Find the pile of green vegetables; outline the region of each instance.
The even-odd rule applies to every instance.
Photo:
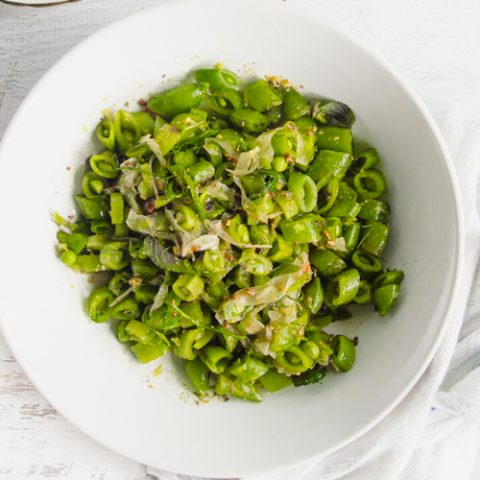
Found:
[[[199,396],[205,398],[213,391],[218,395],[260,401],[262,387],[271,393],[293,384],[297,386],[320,382],[329,368],[345,373],[354,365],[356,340],[324,331],[330,323],[350,317],[347,307],[353,304],[372,304],[383,317],[399,295],[403,272],[383,269],[382,257],[389,235],[389,207],[384,198],[387,188],[376,149],[352,139],[353,112],[347,105],[330,99],[307,99],[287,82],[275,77],[255,81],[242,88],[235,73],[219,67],[194,71],[189,81],[152,97],[140,112],[106,112],[95,132],[104,149],[90,157],[76,200],[80,216],[73,222],[56,215],[60,258],[66,265],[81,273],[110,272],[108,282],[91,292],[87,309],[93,322],[116,321],[117,340],[128,345],[140,362],[147,363],[170,351],[184,360],[185,370]]]

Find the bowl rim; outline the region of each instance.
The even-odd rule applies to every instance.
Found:
[[[404,77],[387,61],[368,45],[343,29],[329,24],[321,18],[319,13],[306,11],[289,3],[276,0],[262,0],[262,7],[287,9],[298,18],[315,22],[319,27],[340,37],[357,48],[379,65],[390,75],[411,99],[425,120],[439,148],[440,155],[445,163],[452,189],[455,206],[455,232],[454,265],[449,296],[437,337],[431,346],[417,372],[405,386],[397,397],[364,426],[322,452],[305,457],[295,462],[289,462],[270,469],[251,469],[247,465],[238,476],[244,476],[271,473],[300,466],[306,463],[321,459],[348,445],[369,431],[391,413],[413,388],[430,364],[444,336],[457,299],[460,293],[462,272],[464,268],[465,229],[462,208],[462,199],[454,165],[441,131],[423,101]],[[79,42],[62,55],[41,76],[22,101],[10,121],[0,142],[0,161],[2,160],[3,150],[22,113],[26,110],[39,89],[60,69],[69,57],[86,46],[99,40],[108,32],[119,29],[124,25],[148,15],[153,11],[160,11],[190,4],[198,4],[198,0],[165,0],[160,4],[138,11],[102,27]],[[15,347],[15,340],[9,336],[7,324],[0,314],[0,331],[19,365],[40,394],[65,418],[74,426],[100,445],[127,458],[153,468],[172,471],[168,461],[160,462],[164,465],[149,465],[147,459],[133,456],[114,441],[101,440],[96,433],[82,426],[80,421],[72,420],[66,411],[66,406],[57,405],[55,400],[36,382],[34,373],[24,361],[21,353]],[[219,478],[232,477],[231,472],[195,472],[187,469],[182,471],[174,470],[178,474]],[[242,6],[259,6],[255,0],[242,0]],[[201,0],[207,3],[216,3],[220,0]]]

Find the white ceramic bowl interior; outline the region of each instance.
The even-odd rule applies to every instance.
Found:
[[[94,439],[128,457],[153,466],[182,473],[216,477],[240,476],[289,465],[339,448],[375,424],[406,394],[428,363],[441,335],[458,273],[460,227],[450,166],[435,126],[404,83],[378,60],[349,38],[279,2],[229,2],[210,0],[169,2],[108,27],[74,49],[46,74],[23,103],[3,140],[0,156],[3,183],[0,193],[3,232],[0,242],[0,284],[1,326],[14,353],[35,384],[60,412]],[[136,100],[169,86],[195,67],[215,64],[220,61],[243,76],[278,74],[303,87],[303,91],[339,99],[349,104],[357,114],[356,134],[375,145],[381,154],[390,189],[389,198],[393,209],[391,241],[387,253],[388,265],[405,270],[402,296],[393,312],[384,319],[371,312],[341,326],[359,337],[358,360],[350,374],[332,376],[323,384],[267,395],[263,404],[213,401],[199,405],[184,386],[185,380],[169,358],[141,367],[114,337],[109,326],[90,323],[81,305],[89,289],[87,281],[58,262],[55,251],[55,225],[48,219],[53,210],[71,214],[78,168],[96,147],[92,133],[104,108],[136,107]],[[159,362],[163,367],[161,375],[154,375]]]

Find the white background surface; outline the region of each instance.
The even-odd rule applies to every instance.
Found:
[[[434,114],[453,99],[480,108],[480,1],[473,0],[287,0],[300,8],[318,12],[334,24],[354,34],[399,69],[421,95]],[[53,478],[107,480],[133,480],[148,479],[144,467],[110,452],[87,438],[56,413],[36,391],[24,375],[0,336],[0,480]],[[18,7],[0,4],[0,137],[20,102],[39,77],[67,50],[94,31],[111,22],[148,6],[159,4],[161,0],[82,0],[78,2],[47,8]],[[26,268],[26,285],[21,287],[28,293],[28,267],[20,263],[19,268]],[[205,28],[209,28],[208,19],[204,19]],[[320,58],[305,60],[322,62]]]

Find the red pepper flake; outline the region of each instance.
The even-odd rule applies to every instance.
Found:
[[[140,98],[137,102],[138,105],[142,107],[146,107],[147,105],[147,103],[145,99],[144,98]]]
[[[154,198],[150,198],[143,203],[143,206],[145,213],[150,214],[152,214],[154,211],[155,213],[155,200]]]

